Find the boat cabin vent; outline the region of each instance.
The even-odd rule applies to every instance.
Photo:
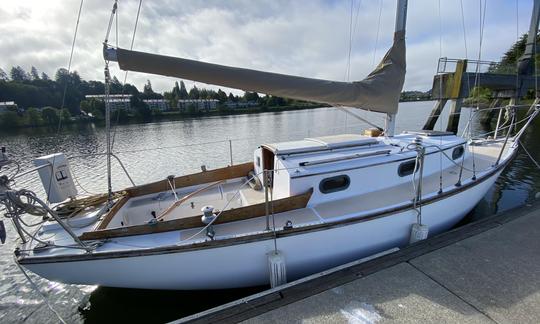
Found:
[[[331,178],[326,178],[321,181],[319,185],[319,189],[321,193],[326,194],[335,192],[345,190],[349,187],[350,183],[350,180],[349,176],[345,175],[338,175],[340,176],[329,177]]]

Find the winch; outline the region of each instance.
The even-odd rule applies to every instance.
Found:
[[[201,221],[207,226],[206,229],[206,235],[212,240],[214,239],[215,233],[212,225],[211,225],[216,218],[217,216],[214,212],[214,207],[209,205],[210,206],[204,206],[201,210],[202,214],[203,212],[203,216],[201,217]]]

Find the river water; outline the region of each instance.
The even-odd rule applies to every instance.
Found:
[[[199,171],[202,164],[210,169],[229,165],[251,160],[253,150],[260,144],[308,137],[350,132],[358,133],[369,126],[335,108],[321,108],[308,110],[199,118],[141,124],[121,125],[114,128],[114,151],[137,184],[164,179],[168,175],[181,175]],[[52,307],[69,323],[128,322],[162,322],[179,318],[260,291],[262,287],[236,290],[201,292],[152,291],[68,285],[48,281],[31,274],[32,279],[46,296]],[[27,129],[9,133],[0,131],[0,146],[6,146],[11,157],[19,162],[23,170],[31,167],[32,158],[56,152],[63,152],[72,158],[71,165],[80,193],[96,193],[106,191],[106,173],[105,156],[88,155],[104,152],[106,134],[103,127],[92,125],[63,127],[60,132],[44,129]],[[0,322],[5,323],[26,321],[32,323],[57,323],[58,319],[24,277],[13,261],[12,252],[15,246],[16,234],[7,220],[8,240],[0,249]],[[467,217],[466,222],[526,204],[533,200],[540,189],[540,172],[521,149],[519,154],[480,203]],[[431,102],[401,103],[397,121],[397,131],[421,128],[433,105]],[[524,136],[523,144],[536,159],[540,161],[540,122],[536,121]],[[17,179],[15,187],[31,189],[42,195],[43,189],[35,173]],[[117,163],[113,161],[113,189],[121,189],[131,184]],[[380,115],[360,111],[360,115],[382,126],[383,121]],[[463,129],[470,110],[464,109],[459,129]],[[476,132],[486,131],[477,123],[473,123]],[[440,118],[446,126],[447,112]],[[440,123],[434,128],[440,129]]]

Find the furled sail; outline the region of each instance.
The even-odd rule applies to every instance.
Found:
[[[405,31],[397,31],[394,35],[394,40],[393,44],[380,63],[364,80],[351,82],[342,82],[308,78],[220,65],[186,59],[127,50],[119,48],[115,49],[106,48],[104,54],[107,60],[117,60],[121,69],[181,78],[205,83],[289,98],[340,106],[354,107],[384,113],[396,114],[400,95],[403,86],[406,66],[405,55]]]

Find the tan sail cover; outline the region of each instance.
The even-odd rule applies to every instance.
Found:
[[[363,80],[352,82],[342,82],[300,77],[220,65],[185,59],[121,49],[117,48],[117,58],[121,69],[181,78],[205,83],[289,98],[340,106],[354,107],[384,113],[396,114],[400,95],[403,86],[406,68],[404,32],[395,32],[393,44],[376,69]]]

